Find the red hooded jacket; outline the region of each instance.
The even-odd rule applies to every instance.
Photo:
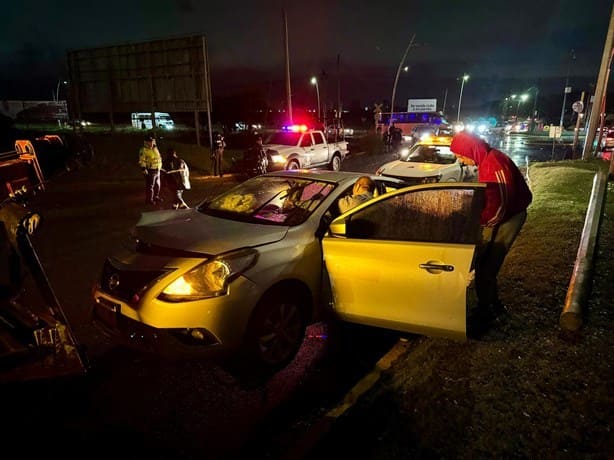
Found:
[[[514,215],[527,209],[532,200],[532,194],[521,172],[512,160],[505,154],[498,150],[491,148],[489,144],[479,137],[465,132],[461,132],[453,137],[450,148],[453,153],[472,159],[478,168],[478,181],[487,184],[486,193],[486,203],[481,216],[481,224],[485,226],[495,226],[504,222]]]

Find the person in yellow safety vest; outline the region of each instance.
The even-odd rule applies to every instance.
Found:
[[[160,172],[162,164],[162,159],[159,151],[156,145],[155,137],[152,135],[147,135],[144,140],[144,144],[139,151],[139,166],[141,167],[145,181],[145,203],[154,205],[163,201],[160,195],[161,184],[160,179]]]

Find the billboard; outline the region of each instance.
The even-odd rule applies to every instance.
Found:
[[[408,99],[408,112],[436,112],[436,105],[437,99]]]
[[[210,96],[206,44],[204,35],[197,35],[135,43],[130,43],[105,47],[68,51],[67,57],[71,111],[80,119],[82,113],[103,112],[129,112],[152,111],[175,112],[208,111]]]

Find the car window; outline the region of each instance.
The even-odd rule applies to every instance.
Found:
[[[315,144],[322,144],[324,143],[324,139],[322,133],[317,132],[313,132],[312,134],[313,138]]]
[[[390,196],[352,214],[346,222],[346,238],[411,241],[437,243],[476,244],[480,233],[479,218],[483,205],[483,190],[479,189],[454,187],[414,191]]]
[[[301,141],[300,147],[308,147],[312,145],[312,141],[311,136],[309,133],[305,133]]]
[[[266,144],[276,144],[292,146],[297,146],[301,133],[298,132],[282,131],[272,133],[268,139],[267,138]]]
[[[381,176],[376,178],[374,178],[379,195],[380,195],[406,187],[408,185],[404,182],[394,182],[386,180],[382,180]]]

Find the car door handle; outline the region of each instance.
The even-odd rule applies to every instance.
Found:
[[[452,265],[442,264],[428,263],[424,263],[419,265],[420,269],[431,270],[440,270],[448,272],[454,271],[454,267]]]

